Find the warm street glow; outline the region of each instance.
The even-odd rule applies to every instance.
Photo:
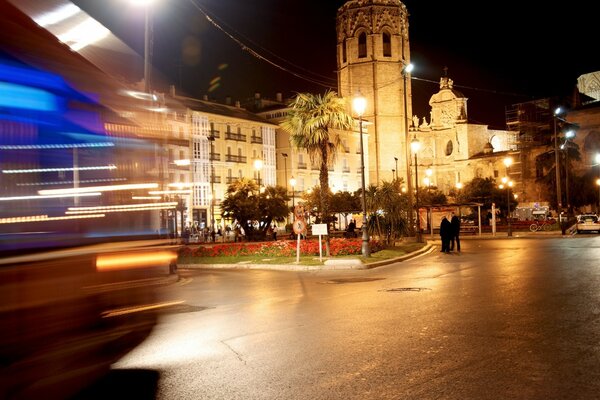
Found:
[[[431,182],[429,177],[425,177],[423,180],[423,181],[426,186],[430,186],[430,184]]]
[[[456,186],[457,189],[462,189],[463,187],[463,183],[461,182],[457,182],[455,186]]]
[[[3,170],[2,173],[8,174],[29,173],[52,172],[59,172],[78,171],[101,170],[113,170],[117,168],[115,165],[107,165],[105,166],[79,167],[77,168],[70,167],[62,168],[50,168],[28,169],[19,169]]]
[[[115,191],[125,190],[146,189],[150,189],[159,187],[157,183],[145,183],[143,184],[136,184],[114,185],[97,186],[89,187],[74,188],[52,189],[39,190],[38,193],[41,195],[71,194],[80,193],[100,192]]]
[[[168,194],[189,194],[193,192],[190,190],[159,190],[157,191],[150,191],[147,193],[151,195]]]
[[[596,180],[596,184],[599,186],[600,186],[600,178]]]
[[[260,171],[262,169],[263,165],[263,160],[261,159],[255,159],[254,162],[254,168]]]
[[[431,177],[433,172],[431,168],[427,168],[425,171],[426,176],[430,177],[430,175]]]
[[[292,177],[289,182],[292,187],[295,187],[296,183],[297,183],[295,178],[293,177]]]
[[[501,179],[502,183],[506,184],[508,181],[508,177],[504,177]]]
[[[46,215],[42,215],[28,216],[5,218],[0,218],[0,224],[22,223],[29,222],[41,222],[48,221],[67,220],[78,219],[97,218],[101,218],[105,216],[104,214],[88,214],[84,215],[63,216],[53,217],[49,217]]]
[[[416,153],[420,150],[421,146],[421,144],[419,140],[415,136],[412,140],[410,144],[411,149],[412,153]]]
[[[38,195],[22,196],[4,197],[0,197],[0,201],[28,200],[56,198],[82,197],[93,196],[99,196],[102,194],[99,192],[92,192],[88,193],[81,193],[67,194],[45,195]]]
[[[507,168],[511,166],[513,162],[513,161],[512,157],[505,157],[503,161],[505,165]]]
[[[138,254],[134,253],[130,254],[120,254],[114,255],[108,254],[98,255],[96,262],[96,269],[100,271],[129,269],[132,268],[147,268],[147,267],[163,263],[167,264],[174,260],[177,256],[175,252],[167,251],[154,251]]]
[[[174,164],[178,166],[189,166],[191,164],[191,160],[187,159],[183,159],[179,160],[174,160]]]
[[[97,212],[109,212],[132,211],[144,210],[151,209],[172,208],[177,206],[177,202],[164,202],[162,203],[154,203],[134,204],[120,205],[106,206],[84,207],[69,207],[66,214],[83,214]]]
[[[411,73],[414,69],[414,64],[410,63],[405,66],[404,71],[407,73]]]
[[[353,98],[352,105],[353,110],[357,116],[361,117],[363,116],[366,109],[367,103],[366,98],[364,97],[359,93],[358,95]]]

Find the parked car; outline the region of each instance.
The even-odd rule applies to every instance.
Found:
[[[583,214],[577,216],[576,231],[577,233],[594,232],[600,233],[600,223],[596,214]]]

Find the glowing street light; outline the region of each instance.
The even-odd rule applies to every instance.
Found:
[[[362,117],[366,109],[367,103],[365,98],[359,93],[353,100],[353,110],[359,118],[360,153],[361,155],[361,178],[362,200],[363,215],[362,228],[362,245],[361,249],[363,257],[370,257],[369,238],[367,230],[367,218],[366,201],[365,178],[364,150],[362,124]]]
[[[403,84],[403,95],[404,111],[405,141],[408,148],[409,135],[409,126],[408,105],[407,82],[408,76],[414,68],[414,64],[410,63],[407,64],[405,64],[402,70]],[[405,153],[406,159],[407,188],[409,194],[408,199],[408,209],[412,211],[412,182],[410,170],[410,156],[409,149],[407,148]],[[413,217],[412,212],[408,212],[410,233],[413,231]]]

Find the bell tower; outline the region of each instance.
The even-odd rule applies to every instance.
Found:
[[[412,138],[408,133],[412,112],[410,74],[405,72],[405,68],[410,62],[410,53],[408,29],[408,12],[405,5],[399,0],[350,0],[338,9],[336,22],[337,42],[338,93],[350,101],[359,91],[367,100],[367,107],[363,117],[368,123],[368,165],[369,183],[378,184],[383,180],[391,181],[393,177],[392,169],[398,168],[398,177],[403,177],[406,182],[410,164],[410,149],[407,145]],[[402,162],[397,164],[395,157]]]

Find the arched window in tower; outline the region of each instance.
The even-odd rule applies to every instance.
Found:
[[[358,56],[359,58],[363,58],[367,57],[367,36],[365,32],[361,32],[359,35],[358,42]]]
[[[342,62],[345,63],[347,62],[347,58],[346,39],[344,39],[342,43]]]
[[[446,148],[445,152],[446,156],[450,156],[453,152],[453,144],[451,140],[447,142]]]
[[[382,35],[383,47],[383,56],[386,57],[391,57],[392,55],[391,42],[391,35],[387,32],[384,31]]]

